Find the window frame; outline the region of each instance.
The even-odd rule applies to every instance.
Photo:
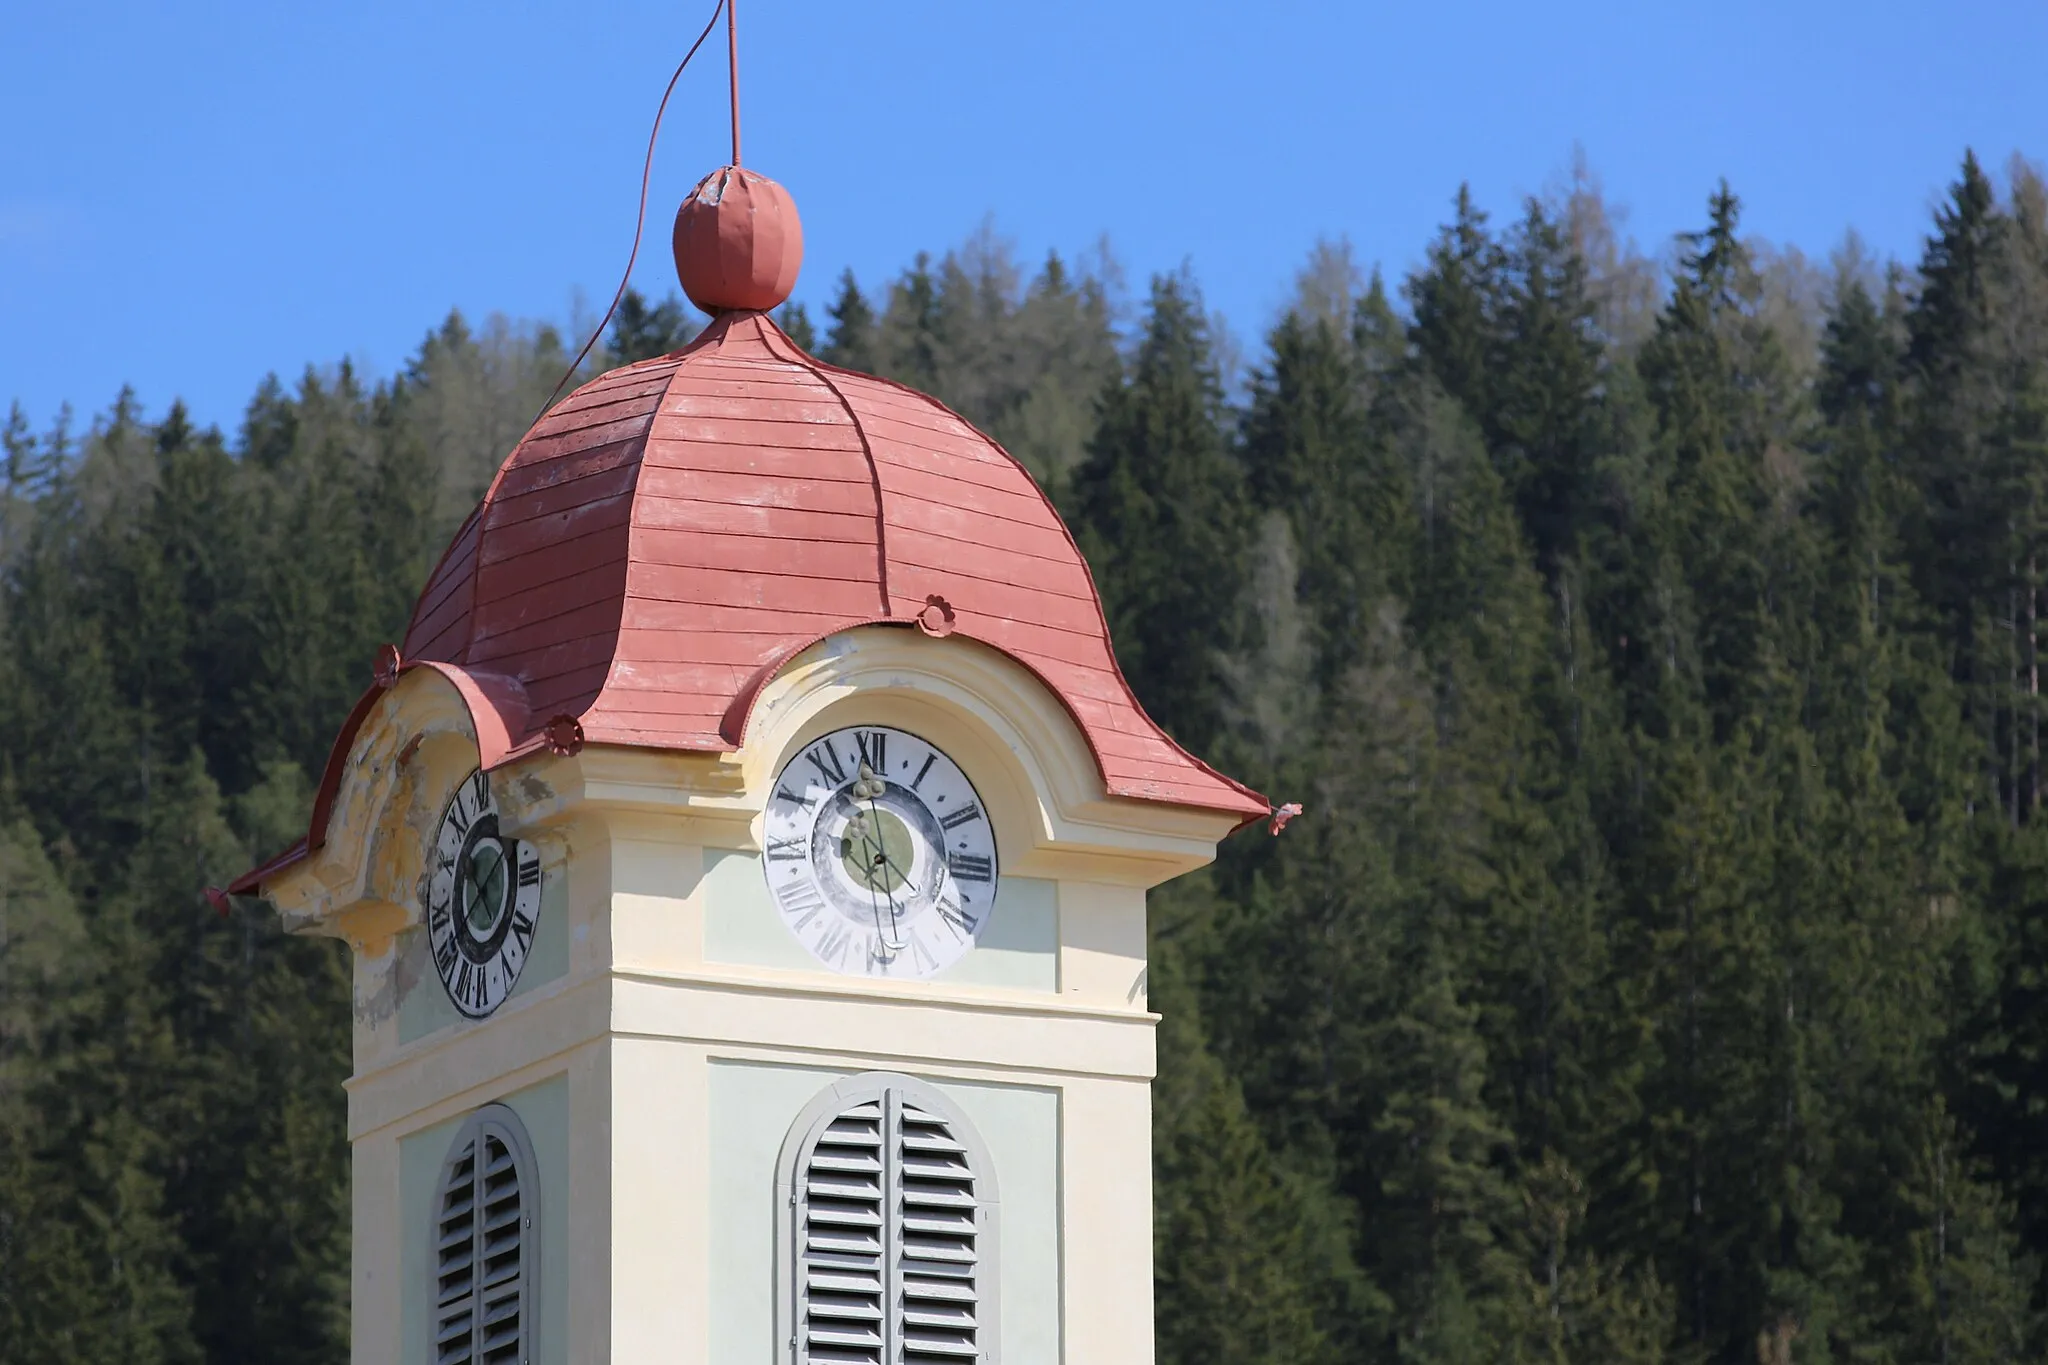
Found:
[[[805,1209],[799,1194],[801,1175],[826,1128],[850,1109],[879,1099],[888,1113],[887,1097],[892,1093],[943,1120],[964,1151],[974,1186],[976,1245],[974,1278],[977,1360],[981,1365],[1001,1365],[1000,1311],[1001,1231],[999,1186],[990,1152],[967,1113],[932,1082],[902,1073],[876,1071],[850,1075],[826,1087],[801,1110],[787,1132],[776,1166],[776,1358],[792,1365],[806,1365],[801,1352],[800,1265],[805,1245]],[[885,1292],[884,1365],[896,1365],[901,1356],[889,1354],[896,1309]],[[897,1276],[887,1257],[894,1242],[886,1233],[892,1213],[884,1208],[884,1284],[896,1284]]]

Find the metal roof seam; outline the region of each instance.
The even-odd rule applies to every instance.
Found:
[[[866,427],[840,387],[800,348],[789,342],[792,355],[782,357],[810,372],[832,392],[859,436],[862,452],[868,466],[875,499],[875,524],[878,583],[882,611],[886,616],[894,613],[894,604],[890,589],[885,498],[883,483]],[[774,340],[782,335],[777,327],[760,327],[759,334],[765,347],[773,354],[781,355]]]

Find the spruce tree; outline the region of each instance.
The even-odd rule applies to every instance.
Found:
[[[1145,325],[1125,374],[1114,376],[1103,390],[1098,428],[1073,481],[1073,529],[1097,577],[1120,664],[1147,710],[1179,740],[1200,752],[1215,740],[1221,725],[1219,698],[1220,655],[1231,643],[1229,615],[1240,591],[1248,530],[1243,512],[1240,476],[1225,444],[1221,387],[1197,290],[1184,276],[1155,278]]]
[[[864,373],[876,373],[881,369],[876,346],[876,318],[850,269],[841,273],[836,297],[826,310],[830,324],[824,343],[817,354],[829,363]]]
[[[1299,592],[1316,630],[1314,643],[1325,679],[1349,663],[1349,645],[1362,629],[1361,615],[1389,589],[1399,545],[1384,509],[1399,499],[1400,474],[1368,426],[1363,378],[1349,340],[1327,319],[1310,321],[1290,312],[1267,338],[1271,364],[1253,377],[1241,444],[1247,490],[1256,508],[1284,516],[1299,557]]]
[[[1468,185],[1461,185],[1455,201],[1455,216],[1429,248],[1427,267],[1408,282],[1406,289],[1413,311],[1410,339],[1439,383],[1472,414],[1491,414],[1495,408],[1495,326],[1500,308],[1505,264],[1500,248],[1486,229],[1486,216],[1474,203]]]
[[[1173,947],[1165,944],[1152,958],[1149,996],[1161,1013],[1160,1072],[1154,1088],[1154,1174],[1160,1197],[1154,1216],[1157,1354],[1166,1365],[1238,1365],[1239,1361],[1294,1365],[1339,1359],[1317,1316],[1316,1280],[1344,1270],[1318,1261],[1314,1228],[1326,1219],[1328,1193],[1308,1187],[1277,1167],[1236,1086],[1203,1041],[1196,997],[1183,983]]]
[[[698,324],[687,312],[681,299],[672,293],[653,306],[638,290],[628,287],[621,296],[614,314],[606,348],[609,367],[627,365],[667,354],[685,345],[698,329]]]

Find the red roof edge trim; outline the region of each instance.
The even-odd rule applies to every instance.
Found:
[[[805,355],[805,363],[822,379],[827,371],[889,386],[948,415],[979,436],[1025,473],[1028,482],[1073,550],[1075,558],[1087,576],[1094,607],[1102,629],[1102,638],[1107,641],[1112,639],[1098,586],[1094,580],[1092,568],[1080,550],[1071,530],[1040,484],[1007,449],[970,421],[937,398],[885,377],[865,374],[829,364]],[[1199,769],[1261,805],[1261,813],[1247,818],[1245,823],[1264,818],[1272,810],[1268,798],[1246,784],[1220,771],[1189,751],[1154,721],[1145,710],[1128,683],[1112,648],[1110,652],[1110,662],[1118,683],[1133,706],[1170,745]],[[803,354],[779,329],[773,329],[794,349]],[[1058,688],[1052,688],[1048,686],[1056,695],[1061,695]],[[1100,768],[1101,760],[1099,753],[1095,756]],[[1091,736],[1090,745],[1092,751],[1094,746]],[[1089,733],[1083,725],[1083,734]],[[864,445],[867,438],[863,432]]]
[[[227,891],[232,895],[252,895],[258,893],[264,881],[307,858],[311,852],[306,839],[302,837],[287,849],[242,874],[229,884]]]
[[[398,677],[418,667],[435,671],[451,682],[468,711],[479,745],[479,766],[488,770],[510,757],[529,720],[523,687],[513,678],[435,661],[402,662]],[[365,691],[355,703],[331,746],[315,796],[306,836],[291,848],[237,877],[227,888],[233,894],[257,894],[265,881],[323,848],[327,829],[349,753],[361,728],[388,685],[378,682]]]

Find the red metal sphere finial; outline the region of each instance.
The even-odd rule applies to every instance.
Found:
[[[701,180],[678,209],[672,238],[679,282],[692,302],[711,315],[732,311],[767,311],[783,303],[793,289],[802,260],[802,229],[791,195],[778,183],[753,171],[726,165]]]

